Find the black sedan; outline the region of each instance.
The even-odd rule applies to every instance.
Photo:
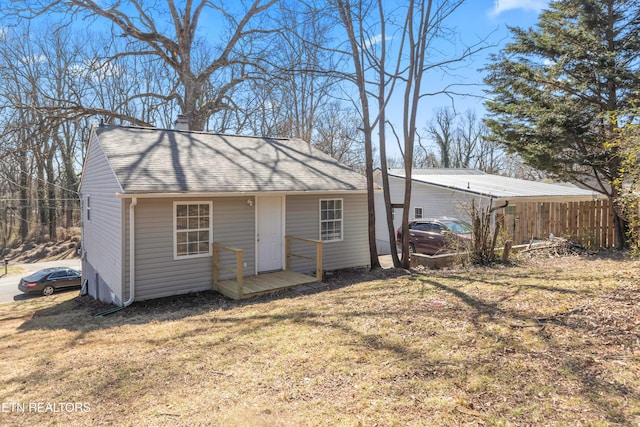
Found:
[[[56,267],[41,270],[21,279],[18,287],[21,292],[28,293],[40,293],[46,296],[53,294],[55,290],[59,289],[75,287],[80,287],[81,283],[81,273],[77,270],[65,267]]]

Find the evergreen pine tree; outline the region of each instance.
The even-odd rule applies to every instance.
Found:
[[[640,0],[557,0],[550,3],[548,9],[543,11],[535,28],[526,29],[511,27],[513,39],[499,54],[493,57],[485,80],[489,87],[490,100],[486,104],[490,116],[486,122],[492,133],[492,138],[505,146],[508,152],[516,153],[529,165],[558,178],[578,183],[608,196],[615,206],[617,195],[616,186],[611,185],[620,174],[620,156],[612,142],[616,137],[616,124],[607,119],[607,113],[631,111],[631,104],[640,88]],[[616,210],[614,221],[618,247],[623,246],[625,235],[625,222]]]

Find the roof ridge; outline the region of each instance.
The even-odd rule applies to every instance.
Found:
[[[183,130],[168,128],[163,128],[155,126],[126,125],[122,124],[107,124],[102,123],[98,124],[94,124],[94,127],[109,127],[113,128],[149,130],[168,131],[182,133],[190,133],[214,136],[223,136],[246,138],[253,138],[274,140],[283,141],[296,141],[307,142],[300,138],[274,137],[267,136],[249,135],[202,131],[190,130]]]

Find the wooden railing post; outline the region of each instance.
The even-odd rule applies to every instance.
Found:
[[[322,281],[322,241],[320,240],[311,239],[289,236],[285,236],[285,244],[286,252],[285,269],[290,271],[290,258],[294,257],[311,261],[315,260],[316,266],[316,277],[318,281]],[[316,245],[316,256],[313,258],[295,254],[291,252],[291,240],[296,240],[301,242],[312,243]]]
[[[236,250],[236,262],[237,282],[238,294],[241,299],[243,295],[243,250]]]
[[[290,269],[290,265],[291,245],[291,241],[289,237],[285,235],[285,271],[289,271]]]
[[[217,286],[219,278],[218,267],[217,263],[218,261],[218,248],[217,244],[213,243],[212,246],[213,251],[212,258],[212,266],[213,284],[213,288],[214,290],[218,290],[218,286]]]
[[[243,258],[243,250],[227,246],[213,242],[213,252],[212,261],[214,289],[220,291],[219,280],[219,272],[221,268],[235,274],[237,286],[238,298],[241,298],[243,294],[243,267],[244,263]],[[234,253],[236,257],[236,262],[234,267],[225,265],[218,262],[218,257],[221,249]]]
[[[316,244],[316,277],[319,282],[323,281],[322,280],[322,243],[323,242],[319,241]]]

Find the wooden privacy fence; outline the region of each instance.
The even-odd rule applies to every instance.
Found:
[[[519,202],[511,203],[499,213],[496,214],[496,221],[501,222],[502,226],[508,237],[516,244],[528,243],[533,239],[548,239],[550,234],[559,237],[564,237],[588,247],[595,248],[615,248],[613,221],[611,206],[609,200],[595,200],[597,201],[573,202]]]

